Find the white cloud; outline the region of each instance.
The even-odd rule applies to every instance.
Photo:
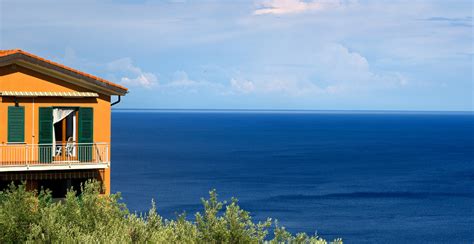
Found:
[[[192,80],[189,78],[187,73],[183,71],[176,71],[173,75],[172,81],[168,83],[162,85],[162,87],[167,87],[186,88],[200,86],[204,85],[203,82],[199,82],[194,80]]]
[[[78,56],[75,50],[69,47],[65,49],[64,55],[60,57],[56,57],[55,60],[80,70],[92,73],[92,74],[101,73],[108,79],[126,86],[150,88],[157,84],[158,84],[158,78],[154,73],[141,71],[142,69],[134,65],[131,58],[121,58],[108,63],[96,63]]]
[[[345,87],[338,85],[332,85],[325,87],[321,87],[310,81],[306,80],[300,80],[289,78],[268,77],[264,78],[265,75],[256,79],[258,80],[253,82],[243,79],[232,78],[230,83],[231,85],[230,90],[235,93],[248,94],[262,94],[282,96],[300,97],[317,95],[332,94],[337,94],[344,91]]]
[[[126,86],[141,86],[147,88],[149,88],[153,86],[157,81],[157,79],[155,75],[151,73],[142,73],[140,74],[135,78],[123,77],[121,78],[120,83]]]
[[[285,95],[296,96],[302,96],[314,94],[320,94],[325,91],[313,83],[308,81],[304,81],[288,79],[280,79],[276,78],[276,79],[266,81],[262,85],[262,91],[265,93],[277,93]]]
[[[317,43],[311,46],[297,45],[278,50],[272,49],[270,53],[262,52],[264,58],[257,60],[251,65],[253,68],[241,70],[237,75],[230,79],[230,87],[232,91],[237,93],[274,94],[294,96],[299,96],[356,94],[369,91],[399,88],[408,84],[408,80],[399,73],[393,72],[376,72],[371,69],[368,60],[363,55],[337,43]]]
[[[359,53],[350,50],[346,47],[340,44],[334,43],[326,44],[314,53],[316,57],[314,60],[314,65],[318,72],[320,79],[333,82],[342,82],[353,81],[370,80],[374,74],[370,70],[368,60]]]
[[[154,73],[141,71],[143,70],[133,64],[131,58],[122,58],[108,63],[106,68],[110,72],[115,72],[121,74],[120,83],[126,86],[135,86],[147,88],[151,88],[158,83],[158,78]]]
[[[276,15],[289,14],[294,14],[309,11],[321,10],[331,8],[339,7],[341,4],[341,2],[337,0],[325,0],[321,1],[315,0],[310,1],[296,0],[267,0],[259,3],[260,8],[254,11],[255,16],[256,15],[272,14]]]
[[[209,91],[220,94],[226,89],[223,85],[218,83],[206,81],[199,81],[191,79],[186,72],[182,71],[176,71],[172,76],[170,82],[160,84],[159,88],[163,91],[186,93],[196,93],[204,91]]]
[[[284,49],[262,48],[260,55],[255,56],[254,62],[240,69],[227,69],[223,67],[206,67],[206,72],[210,71],[220,73],[221,77],[228,80],[228,83],[221,83],[217,80],[210,79],[191,79],[185,71],[177,71],[173,73],[169,77],[158,82],[158,77],[153,73],[144,71],[133,63],[131,58],[123,58],[101,65],[94,64],[78,57],[72,49],[67,49],[63,59],[67,63],[79,63],[84,66],[96,67],[102,67],[108,79],[119,82],[126,86],[132,87],[155,88],[163,92],[195,94],[199,93],[224,95],[241,94],[259,94],[281,96],[306,97],[315,95],[322,96],[346,94],[355,94],[362,92],[374,90],[399,88],[409,84],[408,80],[401,74],[396,72],[376,72],[371,70],[368,59],[360,53],[350,50],[345,46],[337,43],[326,43],[320,42],[309,45],[304,44],[288,46]]]
[[[321,67],[316,69],[320,75],[319,78],[323,81],[331,84],[335,86],[330,89],[333,90],[337,87],[336,91],[351,91],[353,92],[400,88],[409,84],[409,81],[401,74],[397,72],[387,71],[376,71],[371,68],[367,58],[360,53],[350,50],[342,44],[333,43],[325,46],[319,56],[320,60],[315,65]]]
[[[238,92],[245,93],[249,93],[255,91],[255,86],[253,82],[244,79],[240,79],[232,78],[230,84],[231,82],[231,88],[236,91]]]

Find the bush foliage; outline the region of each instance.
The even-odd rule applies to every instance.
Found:
[[[156,211],[155,202],[147,214],[130,213],[124,204],[119,202],[120,194],[101,195],[99,182],[88,182],[82,186],[81,195],[70,189],[63,201],[56,201],[52,199],[50,192],[46,191],[37,192],[27,191],[24,185],[15,186],[11,184],[8,189],[0,193],[0,243],[266,243],[328,243],[323,239],[317,236],[309,236],[304,233],[293,235],[268,218],[265,222],[254,223],[248,212],[240,208],[235,198],[229,203],[219,201],[215,191],[211,191],[209,199],[202,199],[204,210],[195,214],[194,221],[188,220],[184,214],[179,216],[174,220],[163,219]],[[268,230],[274,230],[273,239],[268,239]],[[342,239],[337,239],[332,243],[342,243]]]

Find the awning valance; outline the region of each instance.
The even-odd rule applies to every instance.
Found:
[[[98,170],[69,170],[65,171],[47,171],[25,172],[16,172],[0,173],[0,180],[5,181],[22,180],[20,181],[29,180],[44,180],[67,179],[77,179],[94,178],[98,178],[100,175]]]
[[[0,91],[0,96],[4,96],[23,97],[58,97],[77,98],[96,97],[100,96],[96,93],[90,92],[41,92],[19,91]]]

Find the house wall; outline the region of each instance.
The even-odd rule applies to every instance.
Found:
[[[25,144],[38,144],[38,123],[39,125],[38,115],[39,107],[63,106],[80,107],[92,107],[94,111],[94,125],[93,130],[94,142],[103,142],[110,143],[111,133],[111,108],[110,103],[111,97],[100,93],[98,98],[64,98],[48,97],[26,98],[16,98],[20,106],[25,106]],[[43,92],[71,92],[75,91],[84,92],[95,92],[38,72],[16,65],[10,65],[8,66],[0,67],[0,91],[20,91]],[[8,127],[8,107],[15,105],[13,97],[0,97],[0,144],[6,144],[8,141],[7,125]],[[101,173],[106,189],[106,193],[110,193],[110,167]]]

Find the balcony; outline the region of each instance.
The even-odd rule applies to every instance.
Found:
[[[101,169],[109,167],[110,163],[109,156],[109,143],[67,143],[65,144],[0,144],[0,172],[28,171],[51,170],[86,169]]]

